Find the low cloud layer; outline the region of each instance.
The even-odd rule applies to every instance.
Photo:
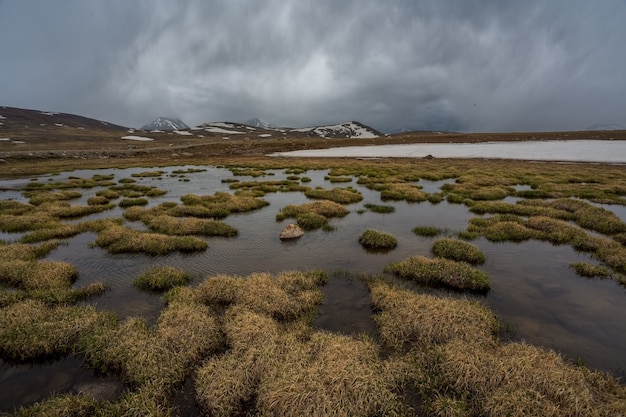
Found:
[[[159,116],[177,116],[191,126],[210,121],[242,121],[255,116],[279,125],[297,127],[357,120],[384,131],[407,129],[486,131],[580,130],[599,123],[612,122],[626,126],[626,24],[626,4],[621,0],[591,2],[580,0],[529,1],[487,0],[475,3],[461,0],[418,1],[348,0],[343,1],[257,0],[187,1],[137,0],[82,1],[0,0],[0,105],[74,113],[136,128]]]

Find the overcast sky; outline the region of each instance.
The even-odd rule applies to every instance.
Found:
[[[137,128],[159,116],[178,117],[191,126],[211,121],[242,121],[255,117],[283,126],[300,127],[356,120],[383,131],[402,128],[436,130],[487,131],[576,130],[611,121],[626,127],[626,1],[622,0],[239,0],[0,0],[0,105],[72,113]]]

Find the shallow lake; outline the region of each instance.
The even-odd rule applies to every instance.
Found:
[[[305,150],[276,153],[272,156],[323,157],[401,157],[422,158],[429,155],[438,158],[470,158],[509,159],[547,161],[563,161],[572,162],[576,161],[626,164],[626,141],[614,140],[559,140],[553,141],[486,142],[478,143],[433,143],[345,147],[314,150]]]
[[[313,231],[294,241],[282,241],[277,237],[280,231],[290,220],[277,222],[274,217],[283,206],[310,202],[301,192],[271,193],[264,197],[271,205],[250,213],[229,216],[223,220],[237,229],[240,235],[233,238],[207,238],[209,247],[205,252],[194,254],[173,254],[157,257],[138,254],[111,254],[91,244],[97,236],[89,232],[72,238],[49,254],[47,259],[67,261],[78,269],[80,277],[75,286],[82,286],[95,281],[104,281],[111,286],[105,294],[88,302],[100,308],[117,312],[120,317],[141,316],[153,323],[164,305],[160,297],[137,290],[131,281],[149,267],[163,265],[179,267],[194,275],[193,285],[214,274],[248,275],[253,272],[277,273],[284,270],[323,269],[333,276],[324,291],[326,300],[316,324],[331,331],[376,333],[369,315],[369,297],[360,282],[340,277],[351,274],[380,274],[386,265],[416,255],[429,255],[434,238],[418,237],[411,230],[420,225],[435,226],[452,232],[464,230],[474,215],[464,205],[396,202],[382,202],[379,194],[353,182],[345,184],[332,184],[325,179],[327,170],[314,170],[303,174],[312,179],[308,185],[328,188],[352,186],[363,194],[363,201],[346,206],[351,212],[345,218],[331,220],[334,231]],[[467,296],[484,301],[510,329],[514,338],[554,349],[573,359],[579,359],[589,367],[608,371],[617,376],[626,376],[626,321],[622,319],[626,297],[625,289],[612,280],[590,280],[578,277],[568,264],[583,261],[595,263],[588,255],[578,253],[567,246],[554,246],[546,242],[504,243],[495,244],[483,239],[473,241],[487,255],[487,263],[479,268],[489,274],[494,288],[485,296]],[[81,384],[92,383],[89,371],[77,366],[74,359],[64,359],[53,364],[12,366],[0,360],[1,410],[43,399],[53,392],[75,392]],[[176,176],[172,171],[191,167],[167,167],[160,178],[136,178],[137,183],[156,186],[168,192],[163,197],[150,198],[150,206],[167,201],[179,201],[184,194],[206,195],[230,189],[222,180],[234,176],[229,170],[211,167],[202,172]],[[387,252],[367,252],[358,242],[358,237],[368,227],[391,233],[398,239],[398,248]],[[90,178],[95,174],[115,174],[116,181],[147,170],[142,168],[91,171],[86,170],[39,178],[39,182],[62,181],[72,177]],[[30,179],[0,181],[0,198],[28,201],[16,188],[26,185]],[[364,210],[365,203],[392,205],[396,212],[383,214]],[[287,177],[283,170],[273,170],[262,178],[235,177],[242,181],[283,179]],[[439,182],[419,181],[426,192],[436,192],[448,180]],[[121,217],[122,209],[115,209],[80,219]],[[99,190],[94,188],[79,191],[84,195],[71,203],[82,204]],[[21,234],[3,233],[0,238],[10,242],[19,239]],[[102,380],[102,385],[118,389],[113,381]]]

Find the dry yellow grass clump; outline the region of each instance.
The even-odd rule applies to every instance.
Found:
[[[97,311],[92,307],[48,307],[40,301],[28,300],[0,309],[0,356],[16,360],[22,360],[64,355],[74,349],[80,338],[109,320],[109,314]]]
[[[176,251],[189,252],[204,251],[209,245],[203,240],[193,236],[170,236],[165,234],[141,232],[126,227],[113,224],[109,224],[108,226],[100,231],[98,237],[94,243],[112,253],[145,253],[155,255],[165,254]]]
[[[501,343],[496,336],[498,323],[488,309],[476,303],[413,293],[376,279],[369,284],[373,302],[380,311],[376,316],[382,340],[399,363],[395,369],[399,372],[398,378],[404,378],[405,388],[416,393],[416,402],[427,415],[536,416],[577,416],[626,415],[626,388],[608,375],[566,362],[555,352],[521,343]]]
[[[371,341],[315,331],[303,320],[322,298],[308,294],[325,280],[323,274],[291,272],[282,274],[274,278],[268,275],[255,274],[244,280],[222,276],[209,279],[198,288],[202,301],[223,304],[228,303],[224,318],[224,329],[229,350],[223,355],[211,358],[198,372],[196,383],[197,400],[203,411],[209,415],[218,416],[247,415],[280,415],[284,416],[323,415],[349,416],[362,415],[402,415],[407,409],[395,391],[396,379],[380,359],[377,345]],[[301,303],[310,300],[308,308],[293,312],[293,306],[299,297]]]

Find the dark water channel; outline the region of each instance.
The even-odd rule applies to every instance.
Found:
[[[193,285],[214,274],[248,275],[253,272],[277,273],[285,270],[324,269],[334,276],[324,290],[325,301],[316,323],[321,328],[349,334],[364,333],[375,337],[376,331],[370,316],[368,295],[361,281],[340,277],[347,274],[379,274],[387,264],[416,255],[430,256],[430,249],[434,239],[416,236],[411,230],[418,225],[435,226],[452,232],[464,230],[473,216],[464,205],[394,202],[381,202],[379,194],[355,183],[332,184],[324,178],[328,171],[318,170],[304,173],[313,180],[308,185],[328,188],[352,186],[362,193],[364,201],[346,206],[352,212],[344,218],[331,220],[334,231],[312,231],[295,241],[282,241],[277,237],[280,231],[290,220],[276,222],[275,215],[284,205],[310,202],[302,193],[271,193],[264,197],[270,205],[254,212],[226,217],[224,221],[239,230],[236,238],[207,238],[209,247],[205,252],[191,255],[178,253],[157,257],[138,254],[112,255],[97,247],[89,247],[97,235],[88,233],[69,239],[68,244],[53,251],[47,258],[69,262],[79,270],[78,287],[100,280],[110,285],[110,290],[89,302],[101,309],[115,311],[120,317],[141,316],[153,323],[163,306],[161,297],[135,290],[131,281],[150,266],[168,265],[182,268],[194,276]],[[474,242],[487,256],[487,263],[481,267],[491,277],[493,288],[482,300],[512,329],[515,338],[556,350],[573,359],[580,359],[589,367],[608,371],[617,376],[626,376],[626,322],[623,318],[626,290],[611,280],[589,280],[579,277],[568,266],[569,262],[592,261],[587,255],[577,253],[569,247],[534,241],[519,244],[507,243],[495,244],[480,238]],[[120,392],[116,382],[95,376],[76,359],[67,358],[51,364],[14,366],[0,361],[0,411],[44,399],[53,393],[77,392],[83,384],[100,384],[109,396]],[[206,172],[186,174],[185,178],[171,176],[172,171],[189,167],[168,167],[161,179],[137,177],[138,183],[156,186],[167,191],[167,195],[149,200],[152,206],[167,201],[180,202],[180,196],[190,193],[204,195],[229,190],[223,179],[233,177],[229,170],[208,167]],[[368,227],[391,233],[398,239],[398,248],[388,252],[367,252],[358,242],[358,237]],[[66,180],[69,176],[89,178],[95,174],[115,173],[115,181],[149,169],[136,168],[119,170],[76,171],[52,177],[40,178],[40,182]],[[27,201],[18,191],[5,190],[29,183],[29,179],[0,182],[0,198]],[[365,203],[394,205],[395,213],[385,214],[363,211]],[[242,181],[283,179],[287,176],[281,169],[260,178],[236,177]],[[426,192],[435,193],[448,180],[439,182],[419,181]],[[121,217],[122,209],[116,209],[82,219]],[[88,189],[72,204],[83,204],[99,190]],[[13,241],[22,235],[3,233],[0,239]]]

